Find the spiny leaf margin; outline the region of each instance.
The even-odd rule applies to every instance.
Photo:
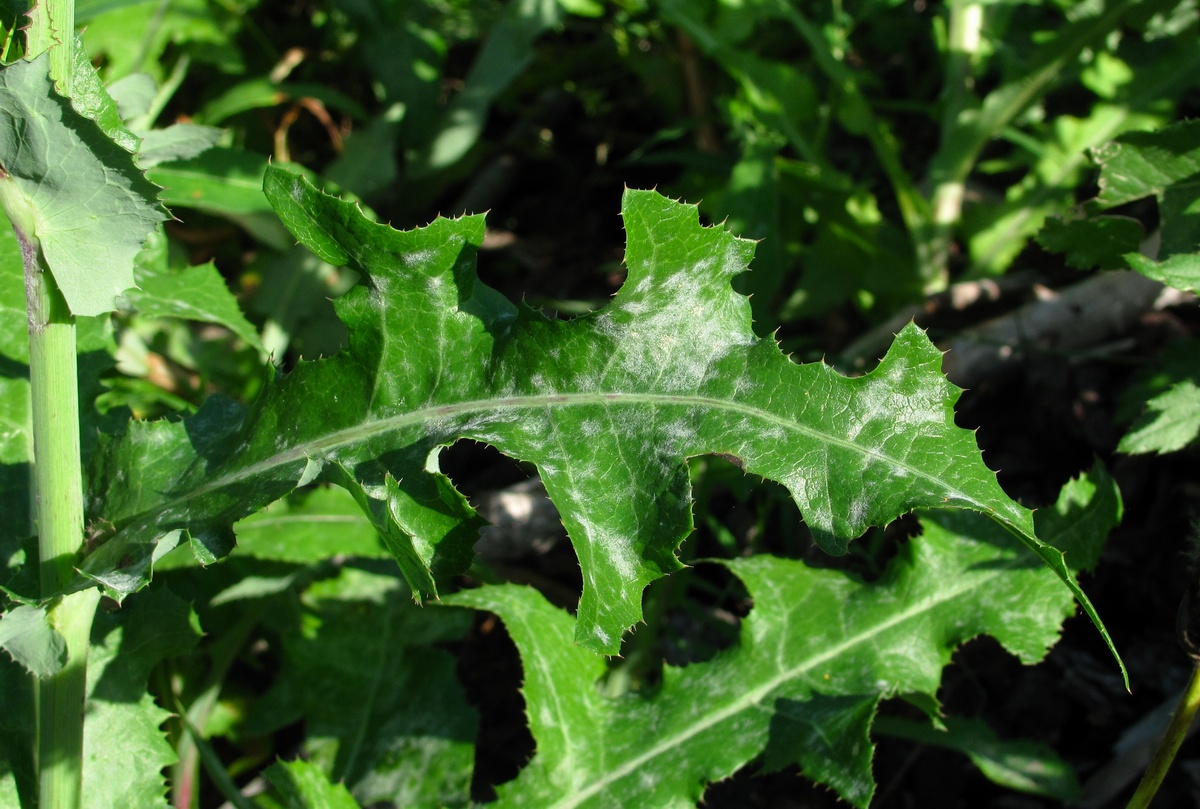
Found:
[[[1108,635],[1057,551],[1037,538],[1030,512],[1008,498],[982,461],[973,434],[953,424],[957,390],[940,373],[941,354],[915,325],[906,326],[875,372],[859,378],[844,378],[823,363],[797,365],[752,331],[748,301],[729,282],[751,262],[754,244],[717,228],[700,226],[696,209],[647,191],[627,191],[623,203],[629,277],[610,305],[590,315],[562,322],[510,303],[475,277],[474,254],[483,237],[483,217],[442,220],[407,234],[369,220],[354,205],[321,193],[302,177],[271,167],[264,188],[281,219],[322,260],[353,266],[365,282],[335,303],[350,333],[350,348],[336,357],[305,363],[269,389],[241,424],[219,425],[200,453],[189,444],[200,425],[138,425],[99,479],[110,482],[116,468],[133,475],[169,450],[192,464],[186,472],[106,490],[93,512],[121,529],[83,569],[100,582],[133,551],[146,567],[116,589],[137,589],[159,538],[173,529],[207,536],[317,476],[350,488],[383,533],[415,591],[435,592],[430,570],[460,568],[469,560],[475,532],[462,529],[473,513],[436,466],[436,450],[464,437],[488,443],[510,456],[536,464],[578,553],[584,580],[577,641],[596,652],[616,653],[622,633],[641,618],[641,590],[651,581],[680,567],[674,551],[692,528],[687,457],[718,453],[742,459],[746,471],[787,485],[819,544],[837,554],[864,531],[918,507],[973,509],[993,517],[1033,550],[1068,586],[1107,639]]]
[[[832,787],[852,806],[867,807],[873,795],[871,728],[879,702],[890,697],[922,695],[935,705],[942,671],[957,646],[987,633],[1027,664],[1039,662],[1057,639],[1062,621],[1074,611],[1070,596],[1046,569],[1029,565],[1025,550],[999,526],[971,512],[922,512],[923,534],[904,544],[879,580],[868,584],[842,571],[812,568],[799,561],[763,555],[720,562],[744,583],[754,605],[742,625],[737,643],[708,661],[663,668],[661,683],[652,691],[607,698],[596,685],[606,670],[603,661],[570,643],[574,620],[529,586],[491,585],[446,596],[442,604],[490,611],[502,619],[520,654],[525,672],[522,689],[537,753],[516,779],[498,787],[498,807],[540,806],[549,809],[590,809],[609,806],[676,807],[698,803],[705,785],[727,777],[759,757],[767,771],[796,762],[806,777]]]

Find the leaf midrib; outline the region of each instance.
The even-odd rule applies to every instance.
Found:
[[[342,780],[358,779],[356,769],[359,756],[363,748],[370,722],[377,712],[376,707],[379,701],[380,690],[386,668],[384,663],[393,651],[391,636],[396,617],[392,610],[386,610],[382,624],[382,634],[374,648],[379,649],[378,661],[373,666],[366,697],[360,703],[356,728],[345,763],[338,774]]]
[[[276,453],[265,459],[217,477],[183,494],[161,503],[134,516],[128,524],[144,522],[146,517],[168,510],[209,493],[256,477],[278,467],[305,459],[318,459],[325,452],[363,442],[375,436],[425,422],[474,413],[486,413],[504,410],[529,410],[562,407],[630,405],[661,405],[703,407],[740,413],[829,444],[891,464],[933,484],[935,488],[990,515],[997,516],[993,509],[938,477],[895,457],[750,405],[706,396],[612,392],[578,392],[565,394],[547,394],[481,399],[421,408],[385,418],[368,420]],[[1014,529],[1006,518],[1001,520]]]

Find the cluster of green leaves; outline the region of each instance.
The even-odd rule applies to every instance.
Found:
[[[1200,288],[1200,233],[1194,221],[1194,212],[1200,204],[1200,127],[1189,120],[1152,132],[1129,133],[1097,150],[1094,157],[1100,167],[1099,194],[1071,216],[1049,222],[1037,239],[1045,248],[1063,253],[1069,265],[1082,269],[1115,269],[1126,267],[1176,289],[1193,292]],[[1118,448],[1125,453],[1175,452],[1200,440],[1200,354],[1191,340],[1173,348],[1161,368],[1149,370],[1127,395],[1126,410],[1140,412]],[[1158,225],[1148,234],[1149,228],[1130,210],[1136,202],[1152,199]]]
[[[860,807],[873,798],[872,737],[881,733],[963,750],[997,783],[1066,800],[1079,792],[1071,771],[1044,749],[999,740],[975,719],[942,715],[937,699],[943,671],[958,645],[986,633],[1027,664],[1042,659],[1077,600],[1104,631],[1077,582],[1122,508],[1102,466],[1066,486],[1054,506],[1035,514],[1003,493],[969,433],[953,424],[958,392],[940,374],[940,353],[917,327],[906,327],[875,371],[854,379],[785,357],[766,330],[852,299],[873,317],[946,282],[949,238],[962,239],[967,277],[1002,272],[1048,217],[1069,210],[1092,147],[1169,120],[1192,75],[1186,3],[991,5],[982,43],[968,52],[884,3],[805,15],[786,2],[623,2],[611,11],[587,0],[393,3],[344,0],[278,18],[248,3],[81,3],[77,18],[88,27],[72,100],[54,93],[43,58],[0,69],[0,156],[9,217],[39,238],[79,323],[89,530],[72,589],[100,588],[111,599],[94,626],[84,775],[87,805],[152,806],[200,806],[200,780],[240,806],[466,805],[479,720],[458,683],[452,651],[474,624],[467,608],[498,614],[519,650],[534,758],[494,794],[501,805],[681,805],[702,799],[706,785],[749,766],[767,772],[791,766]],[[420,219],[506,145],[487,141],[487,121],[599,54],[624,77],[645,76],[665,125],[626,157],[627,167],[670,161],[686,168],[677,185],[730,227],[702,227],[696,209],[648,191],[625,194],[626,278],[616,298],[583,317],[560,321],[510,301],[476,277],[484,217],[446,218],[407,232],[375,222],[374,208],[403,223]],[[679,560],[696,511],[722,529],[692,491],[705,492],[704,454],[737,459],[737,479],[780,482],[819,547],[838,554],[866,530],[915,510],[921,530],[871,579],[764,554],[743,557],[744,539],[730,534],[720,566],[744,586],[752,607],[721,653],[680,666],[644,663],[645,688],[625,691],[610,656],[638,645],[647,585],[701,579]],[[0,721],[0,807],[32,805],[32,674],[50,675],[65,663],[35,576],[28,470],[32,458],[21,246],[6,226],[0,240],[0,582],[8,599],[0,621],[0,686],[10,697]],[[1133,266],[1190,287],[1195,136],[1186,124],[1152,135],[1130,134],[1099,153],[1102,192],[1090,216],[1050,221],[1038,240],[1076,265]],[[471,561],[481,521],[439,466],[441,448],[467,438],[535,466],[565,524],[583,579],[576,613]],[[679,88],[662,85],[664,62],[703,59],[721,115],[680,128]],[[1156,195],[1163,223],[1161,263],[1130,255],[1143,231],[1101,211]],[[943,85],[905,71],[866,71],[889,51],[944,64]],[[590,116],[608,103],[598,85],[572,76],[569,91]],[[944,195],[972,179],[983,199],[943,216]],[[144,237],[160,217],[148,178],[183,225]],[[563,29],[592,43],[552,71]],[[875,718],[881,702],[899,698],[921,719]],[[1130,433],[1127,451],[1174,448],[1146,434],[1155,424]],[[273,789],[246,799],[236,783],[262,773]],[[264,693],[237,674],[249,667],[275,675]],[[20,31],[5,21],[8,59],[21,55]],[[728,132],[727,150],[700,137],[715,122]],[[299,749],[272,744],[302,722]],[[43,166],[39,154],[70,154],[73,160]],[[459,590],[464,571],[486,586]],[[1188,397],[1182,380],[1162,396]]]
[[[755,318],[762,328],[821,313],[848,299],[869,315],[886,318],[899,304],[945,283],[951,269],[956,279],[994,276],[1005,271],[1048,218],[1069,210],[1089,167],[1088,153],[1126,131],[1166,124],[1190,85],[1196,57],[1186,34],[1193,12],[1175,3],[949,3],[946,19],[916,12],[900,3],[879,2],[805,9],[783,2],[725,3],[661,2],[663,18],[686,32],[723,73],[718,107],[736,145],[736,164],[696,164],[686,184],[716,220],[724,218],[742,234],[766,239],[743,289],[755,293]],[[951,237],[963,245],[953,261],[946,251]]]
[[[284,222],[315,252],[330,263],[350,263],[364,280],[336,303],[349,331],[349,348],[333,358],[303,363],[267,389],[250,412],[216,401],[185,421],[132,422],[120,437],[103,438],[94,456],[89,510],[100,546],[81,562],[78,588],[98,584],[118,602],[147,584],[155,561],[185,542],[198,563],[213,563],[232,548],[227,526],[301,486],[322,478],[350,491],[416,593],[436,594],[435,573],[463,570],[479,523],[436,464],[437,448],[466,436],[536,464],[579,556],[585,586],[576,618],[563,618],[589,661],[585,683],[605,667],[595,652],[617,653],[623,632],[639,619],[643,586],[680,566],[674,552],[691,526],[686,457],[708,453],[737,456],[748,471],[786,484],[817,540],[835,552],[872,524],[882,524],[916,507],[965,508],[986,514],[1040,556],[1088,606],[1058,548],[1038,538],[1030,513],[1007,498],[981,461],[970,433],[952,425],[954,392],[936,370],[941,356],[915,327],[905,331],[874,373],[851,381],[820,364],[800,367],[751,333],[748,303],[729,283],[749,263],[751,244],[721,230],[699,227],[694,209],[646,192],[629,192],[625,209],[629,279],[617,300],[590,316],[560,322],[507,302],[475,278],[471,255],[483,236],[482,217],[439,221],[408,234],[368,221],[353,205],[322,194],[298,176],[270,168],[266,191]],[[939,674],[953,645],[986,630],[1004,637],[1004,627],[962,622],[965,607],[951,587],[952,609],[916,621],[934,647],[928,670],[908,675],[871,665],[818,654],[825,685],[809,681],[812,652],[774,672],[752,656],[737,665],[764,678],[763,691],[707,716],[684,712],[701,726],[679,732],[690,738],[737,706],[763,718],[778,686],[802,704],[819,694],[856,697],[859,722],[846,729],[840,716],[800,719],[822,737],[863,736],[879,699],[897,692],[934,698]],[[805,760],[805,769],[863,806],[870,796],[869,752],[858,743],[854,761],[829,766],[822,755]],[[839,619],[837,631],[864,636],[847,649],[882,649],[874,636],[907,610],[877,584],[867,588],[865,627]],[[674,752],[701,767],[663,795],[726,775],[762,750],[763,732],[750,730],[744,751],[714,770],[684,747]],[[244,579],[212,598],[216,605],[292,588],[296,571],[271,584]],[[1036,637],[1011,610],[999,610],[1031,646],[1013,647],[1029,660],[1045,652],[1047,628]],[[1060,596],[1047,627],[1052,636],[1070,606],[1070,593],[1037,566],[1035,578]],[[783,631],[794,623],[789,611],[767,604],[759,586],[749,586],[766,624]],[[800,565],[778,596],[786,601],[817,591]],[[595,774],[598,795],[622,772],[653,770],[617,763]],[[938,592],[964,575],[934,569],[926,586]],[[870,675],[866,681],[836,689],[834,675],[844,669]],[[703,326],[702,350],[681,335],[683,321]],[[318,657],[358,669],[363,657],[327,653]],[[1012,554],[1009,542],[993,538],[981,545]],[[321,709],[308,727],[319,750]],[[372,724],[393,711],[367,704]],[[814,613],[803,622],[805,633],[827,622]],[[681,772],[678,759],[663,760],[661,772]],[[711,698],[713,683],[683,692]],[[909,653],[915,639],[887,635]],[[368,768],[365,782],[393,781]],[[736,669],[712,678],[743,682]],[[835,592],[827,597],[840,611],[848,604]],[[786,566],[761,578],[787,580]],[[920,595],[912,605],[927,610],[931,596]],[[531,652],[541,661],[554,645]],[[1006,574],[1021,593],[1030,586]],[[546,723],[566,731],[566,718]],[[906,597],[922,588],[905,582]],[[750,585],[753,573],[734,569]],[[317,700],[331,706],[327,688]]]

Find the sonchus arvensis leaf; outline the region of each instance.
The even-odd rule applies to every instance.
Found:
[[[183,424],[134,424],[125,438],[100,450],[92,515],[118,531],[83,568],[118,594],[139,587],[164,535],[176,542],[185,530],[200,553],[220,553],[227,525],[318,476],[352,489],[385,538],[415,591],[433,592],[433,572],[461,567],[470,558],[476,524],[467,504],[437,468],[437,449],[463,438],[486,442],[508,455],[535,464],[575,546],[584,579],[576,641],[596,652],[617,653],[623,632],[641,618],[641,593],[648,583],[681,567],[674,553],[692,527],[688,457],[716,453],[738,457],[747,472],[784,483],[822,548],[837,554],[870,526],[883,524],[917,507],[966,508],[987,514],[1010,530],[1060,576],[1100,627],[1098,619],[1056,551],[1036,538],[1031,513],[1008,498],[983,462],[972,433],[953,425],[953,406],[959,392],[939,373],[941,354],[915,325],[904,329],[874,373],[846,379],[822,363],[799,366],[752,332],[749,302],[729,282],[751,262],[754,243],[699,223],[696,208],[647,191],[627,191],[623,202],[628,279],[613,301],[590,315],[563,322],[513,304],[478,280],[473,263],[484,234],[483,216],[436,220],[426,228],[404,233],[366,219],[354,205],[322,194],[301,177],[271,168],[265,191],[289,230],[328,263],[350,265],[364,281],[335,304],[349,331],[349,347],[337,356],[305,363],[272,385],[248,414],[224,413],[214,405]]]
[[[663,668],[661,683],[651,691],[609,698],[597,684],[607,669],[603,660],[570,644],[574,620],[530,587],[500,584],[453,594],[446,602],[494,612],[503,620],[521,656],[525,673],[522,691],[537,752],[516,779],[497,787],[498,806],[550,809],[667,808],[696,806],[706,787],[756,760],[767,771],[798,763],[804,776],[829,786],[854,807],[868,807],[874,792],[870,731],[879,701],[895,695],[922,696],[934,705],[943,670],[957,645],[986,632],[1026,663],[1037,662],[1057,639],[1062,620],[1073,610],[1069,593],[1008,534],[976,513],[926,512],[923,535],[906,542],[878,581],[867,584],[842,571],[815,569],[797,561],[763,555],[723,562],[745,585],[754,605],[735,644],[708,661]]]

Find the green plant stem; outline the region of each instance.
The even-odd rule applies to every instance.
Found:
[[[1052,41],[1041,46],[1031,61],[1030,70],[1020,78],[1007,83],[989,93],[978,111],[969,116],[959,114],[956,126],[950,131],[943,131],[944,140],[930,167],[929,179],[937,184],[966,180],[983,148],[1035,100],[1046,93],[1051,84],[1061,77],[1062,71],[1085,48],[1100,40],[1117,26],[1124,15],[1138,4],[1132,0],[1123,0],[1114,4],[1099,16],[1073,24],[1065,29]],[[1175,0],[1152,0],[1151,9],[1157,9]]]
[[[30,376],[33,419],[35,486],[37,490],[41,585],[44,597],[63,590],[73,576],[75,558],[83,536],[82,476],[80,467],[79,416],[75,323],[50,273],[38,265],[31,269],[27,264],[26,276],[30,347]]]
[[[68,660],[61,672],[35,683],[37,711],[39,806],[60,809],[76,809],[83,806],[82,788],[84,712],[86,697],[87,654],[92,622],[100,595],[95,588],[63,597],[49,609],[49,619],[52,626],[65,638]]]
[[[875,116],[873,109],[861,90],[855,76],[830,46],[825,36],[798,11],[786,2],[777,2],[776,7],[809,47],[817,66],[841,94],[848,117],[857,121],[874,152],[892,187],[903,220],[910,233],[917,233],[930,216],[928,204],[903,166],[900,144],[886,123]]]
[[[30,374],[34,451],[34,484],[38,527],[40,587],[44,598],[54,598],[48,608],[48,622],[64,637],[68,661],[59,673],[35,683],[39,804],[44,809],[75,809],[82,806],[83,735],[88,647],[99,591],[92,589],[55,598],[73,578],[83,542],[83,506],[75,320],[42,257],[35,230],[15,225],[24,263],[30,348]],[[75,14],[73,0],[44,0],[31,16],[31,57],[49,48],[50,76],[62,94],[71,96]]]
[[[978,57],[982,37],[984,13],[983,3],[978,0],[953,0],[949,9],[949,16],[945,79],[943,87],[943,103],[941,133],[944,141],[952,133],[957,125],[959,114],[966,106],[972,94],[973,82],[973,66]]]
[[[171,781],[172,805],[178,809],[188,809],[199,806],[198,775],[198,763],[203,756],[202,744],[205,740],[200,729],[204,728],[217,704],[229,670],[253,629],[257,626],[262,617],[259,610],[249,610],[237,623],[214,643],[210,659],[210,668],[203,689],[189,706],[185,706],[175,691],[172,678],[168,677],[160,698],[173,702],[180,719],[180,733],[175,745],[179,760],[173,768]],[[214,781],[229,800],[233,801],[222,785],[222,778],[232,784],[225,768],[219,767],[219,772],[211,773]],[[205,766],[212,770],[213,763],[205,760]]]
[[[951,235],[961,216],[962,196],[966,181],[986,145],[998,137],[1024,111],[1061,79],[1063,72],[1085,48],[1094,46],[1117,27],[1125,16],[1140,4],[1135,0],[1120,0],[1109,5],[1102,14],[1070,24],[1051,41],[1040,46],[1024,75],[995,89],[975,109],[958,72],[967,69],[972,53],[972,37],[977,50],[979,33],[973,27],[982,22],[982,13],[971,8],[981,5],[973,0],[959,0],[951,6],[949,41],[950,60],[947,65],[947,96],[942,128],[942,142],[929,167],[927,182],[934,188],[931,227],[919,238],[918,255],[935,264],[922,266],[923,278],[943,277]],[[1147,14],[1174,6],[1178,0],[1151,0],[1139,9]],[[955,52],[961,53],[963,61],[955,62]]]
[[[974,0],[953,0],[950,11],[942,123],[942,143],[947,142],[959,124],[959,120],[972,97],[972,66],[978,55],[982,34],[984,14],[983,4]],[[945,177],[934,189],[932,197],[932,213],[928,236],[917,241],[928,291],[940,291],[948,282],[949,249],[954,229],[960,221],[965,190],[965,176]]]
[[[1127,809],[1147,809],[1156,794],[1200,707],[1200,668],[1193,666],[1192,674],[1173,715],[1170,723],[1143,777],[1130,801],[1127,805]]]
[[[256,809],[256,804],[250,801],[238,788],[233,778],[215,750],[186,715],[182,715],[181,720],[187,729],[189,736],[194,742],[199,756],[213,784],[221,794],[235,809]]]
[[[190,67],[190,55],[184,54],[176,62],[170,74],[160,87],[151,101],[148,109],[144,114],[127,122],[128,127],[134,131],[153,128],[155,122],[184,80]]]
[[[41,592],[46,598],[62,591],[72,578],[83,536],[83,510],[75,323],[50,273],[40,264],[35,243],[18,233],[25,261],[30,350],[30,373],[34,446],[34,486],[36,490]],[[91,624],[100,594],[95,589],[60,597],[48,609],[49,620],[66,641],[68,661],[62,671],[36,683],[40,806],[67,809],[81,805],[84,703],[86,694],[86,663]]]

